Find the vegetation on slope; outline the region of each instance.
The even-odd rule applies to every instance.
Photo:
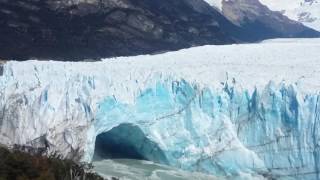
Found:
[[[91,172],[92,165],[86,164],[78,164],[71,160],[66,159],[62,159],[60,155],[54,154],[48,156],[36,155],[31,155],[25,152],[13,149],[14,150],[9,150],[5,148],[0,146],[0,180],[64,180],[102,180],[102,178],[96,174]]]

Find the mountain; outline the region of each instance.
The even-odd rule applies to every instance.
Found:
[[[124,56],[151,53],[155,53],[164,51],[175,50],[187,47],[209,44],[226,44],[235,42],[234,38],[226,34],[221,28],[217,19],[224,19],[219,13],[212,14],[207,12],[212,8],[200,0],[177,0],[173,1],[169,0],[107,0],[80,0],[76,1],[62,0],[17,0],[13,1],[7,0],[0,0],[0,58],[5,59],[50,59],[73,60],[96,59],[104,57]]]
[[[261,2],[262,3],[272,10],[281,12],[283,14],[291,19],[298,21],[309,27],[314,29],[320,31],[320,1],[318,0],[283,0],[279,1],[269,0],[260,0]]]
[[[280,13],[272,12],[254,0],[239,0],[221,1],[222,12],[202,0],[79,0],[75,1],[71,0],[0,0],[0,59],[14,59],[18,60],[37,59],[44,59],[67,60],[71,61],[92,60],[109,57],[126,56],[157,53],[189,47],[211,44],[225,44],[245,42],[253,42],[268,38],[285,37],[312,37],[318,33],[286,18]],[[216,1],[207,1],[213,4],[220,4]]]
[[[18,144],[42,148],[49,147],[49,151],[56,151],[66,156],[89,162],[94,159],[103,158],[131,158],[151,161],[194,172],[198,171],[219,177],[242,176],[246,179],[253,177],[257,179],[319,179],[320,173],[320,103],[319,86],[320,82],[319,39],[285,39],[269,41],[257,44],[245,44],[195,47],[178,51],[154,55],[147,55],[106,59],[98,62],[10,61],[3,65],[3,72],[0,78],[0,143],[7,145]]]
[[[279,12],[270,10],[267,6],[263,5],[259,0],[205,0],[217,9],[226,17],[236,25],[243,28],[245,33],[241,34],[239,38],[248,40],[259,39],[263,39],[277,37],[319,37],[319,32],[307,27],[300,23],[290,19]]]

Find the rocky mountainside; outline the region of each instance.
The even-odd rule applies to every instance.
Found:
[[[267,6],[263,5],[259,0],[206,0],[209,4],[213,6],[217,9],[226,17],[236,25],[242,28],[245,33],[240,35],[239,39],[248,40],[263,39],[267,38],[280,37],[312,37],[319,36],[319,33],[314,30],[304,26],[303,24],[296,21],[292,20],[285,16],[280,12],[270,10]]]
[[[269,0],[260,0],[261,2],[269,8],[275,11],[278,11],[282,13],[289,18],[300,22],[307,26],[317,30],[320,31],[320,1],[318,0],[283,0],[279,1]]]
[[[237,42],[245,42],[278,37],[301,37],[313,35],[315,32],[285,18],[279,13],[275,16],[257,16],[262,13],[269,14],[268,9],[260,4],[246,4],[255,0],[228,1],[223,4],[223,13],[229,20],[222,15],[218,10],[202,0],[83,0],[17,0],[13,1],[7,0],[0,0],[0,59],[15,59],[19,60],[32,59],[82,60],[89,59],[97,59],[105,57],[124,56],[153,53],[179,49],[194,46],[209,44],[225,44]]]
[[[102,0],[82,0],[78,1],[58,0],[17,0],[13,1],[7,0],[0,0],[0,58],[7,59],[28,59],[33,58],[75,60],[90,58],[95,58],[132,55],[179,49],[196,45],[213,44],[223,44],[235,42],[234,40],[225,34],[219,25],[219,19],[225,19],[218,13],[214,14],[210,13],[211,9],[207,4],[200,0],[178,0],[174,1],[168,0]]]

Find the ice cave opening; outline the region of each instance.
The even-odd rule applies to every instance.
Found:
[[[105,159],[132,159],[153,161],[154,162],[164,164],[168,164],[168,162],[164,152],[158,145],[147,137],[143,131],[139,127],[132,124],[121,124],[115,127],[108,131],[101,133],[96,137],[94,154],[93,161],[97,161]]]

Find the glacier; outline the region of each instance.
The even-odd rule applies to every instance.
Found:
[[[90,162],[96,158],[127,155],[186,170],[210,174],[220,178],[238,176],[247,179],[320,179],[320,67],[320,39],[281,39],[264,41],[258,44],[251,44],[197,47],[162,54],[112,58],[97,62],[83,62],[27,61],[23,62],[9,61],[2,65],[3,72],[0,78],[0,143],[10,146],[16,144],[29,145],[39,147],[44,146],[43,137],[50,146],[50,150],[57,151],[68,157]],[[122,154],[115,154],[113,147],[121,150]]]

